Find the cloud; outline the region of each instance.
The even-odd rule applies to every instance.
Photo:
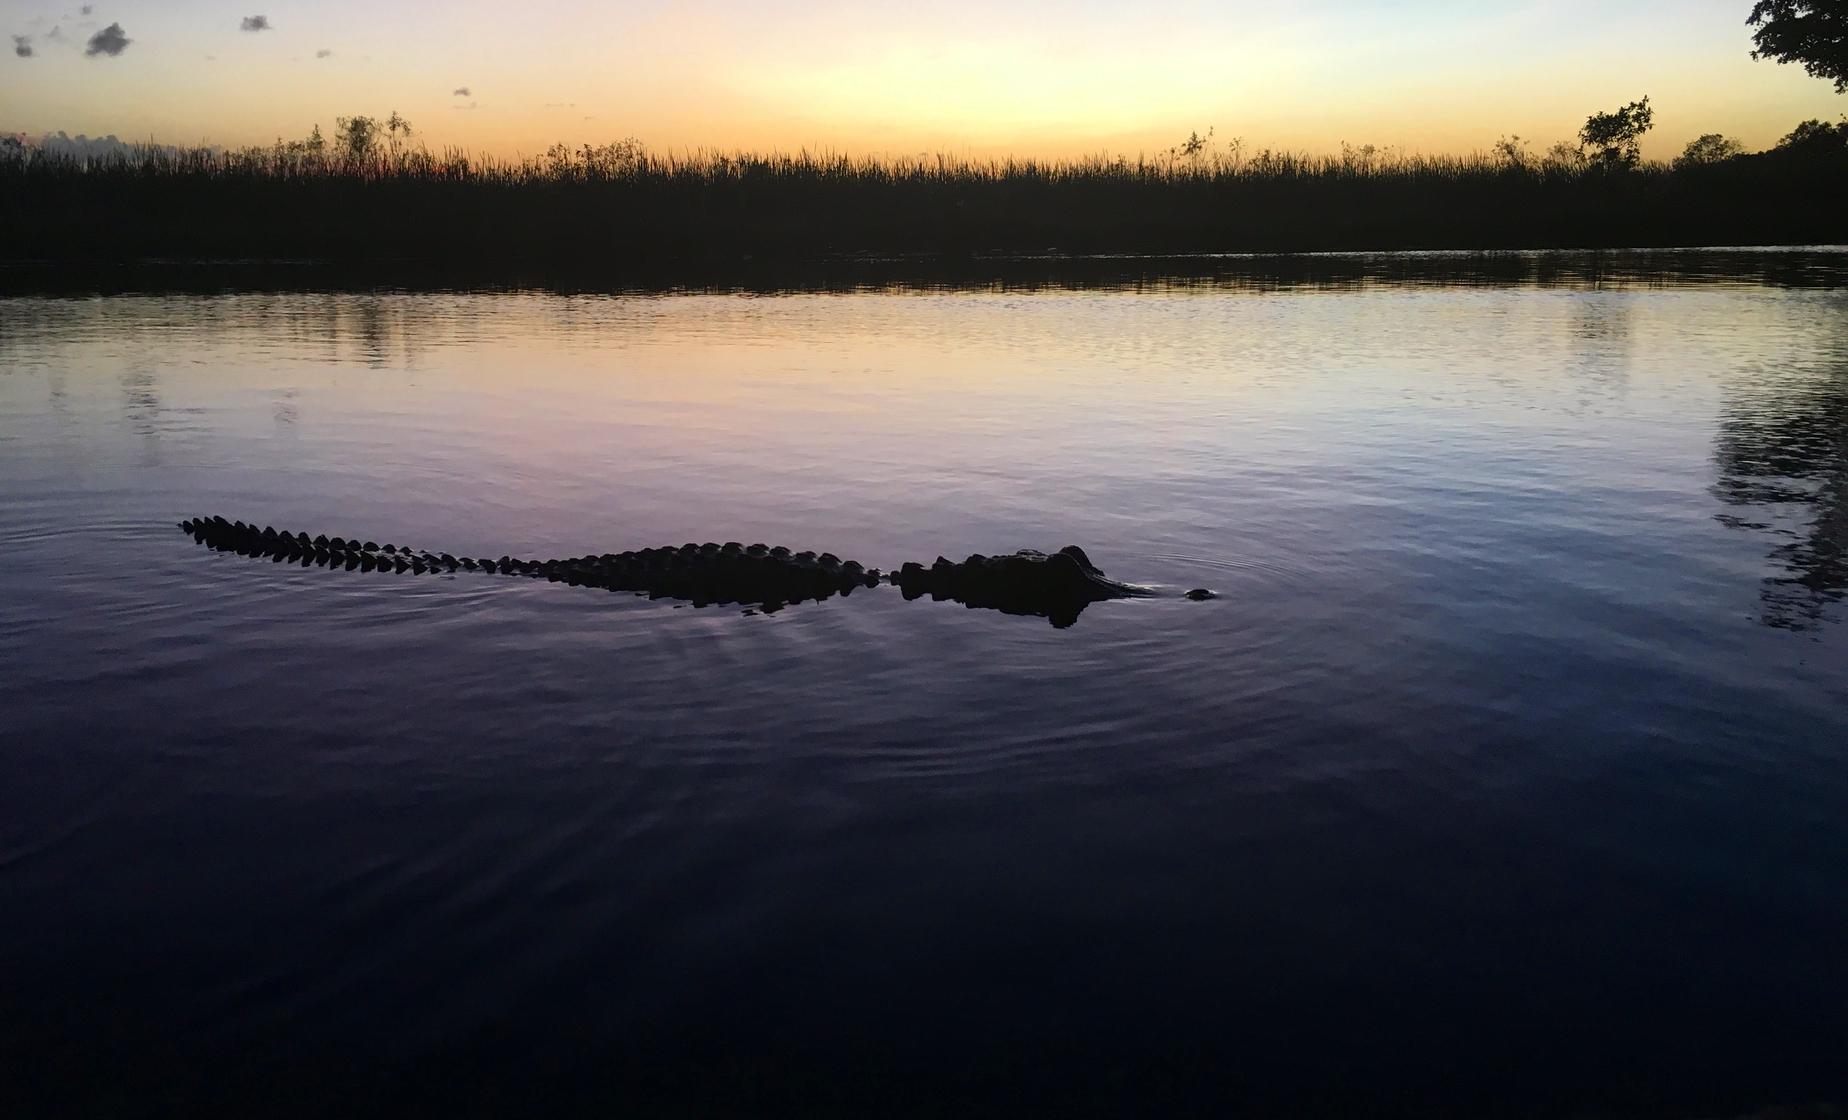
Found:
[[[30,36],[14,35],[12,39],[16,56],[22,58],[29,58],[34,56],[34,50]]]
[[[100,55],[119,56],[132,41],[125,34],[123,29],[119,23],[112,23],[89,38],[85,54],[91,58]]]
[[[454,89],[452,96],[461,97],[468,97],[472,96],[470,87],[465,86]]]
[[[79,10],[81,15],[87,16],[92,14],[95,6],[88,4],[83,4]]]
[[[325,59],[333,56],[334,52],[330,49],[323,48],[316,51],[315,56],[318,59]]]
[[[266,15],[259,14],[243,17],[240,24],[240,30],[246,32],[259,32],[271,30],[272,26]]]

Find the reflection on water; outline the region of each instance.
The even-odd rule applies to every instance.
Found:
[[[1842,246],[1785,249],[1725,248],[1639,250],[1328,253],[1285,255],[1136,256],[1132,255],[843,258],[798,262],[653,262],[641,273],[613,270],[605,261],[583,271],[553,269],[510,278],[499,264],[479,277],[450,262],[437,269],[412,263],[370,262],[358,273],[312,262],[160,262],[154,265],[0,264],[0,291],[15,294],[128,294],[336,291],[543,291],[560,295],[671,293],[783,294],[793,292],[874,292],[1102,290],[1147,292],[1192,289],[1265,291],[1352,290],[1375,286],[1456,288],[1526,286],[1595,290],[1701,285],[1818,288],[1838,287],[1848,256]]]
[[[1842,628],[1848,300],[1834,253],[1222,261],[1173,277],[1151,262],[1015,262],[969,289],[903,261],[793,291],[746,277],[731,292],[603,291],[551,281],[527,291],[279,290],[216,273],[199,292],[0,298],[0,1052],[32,1098],[86,1084],[116,1100],[316,1100],[342,1070],[373,1100],[529,1111],[532,1070],[560,1107],[657,1097],[750,1113],[829,1088],[842,1111],[1075,1110],[1366,1114],[1721,1115],[1838,1095],[1848,982],[1839,964],[1848,846],[1848,628]],[[768,614],[704,597],[610,595],[581,587],[342,558],[342,574],[193,547],[172,525],[211,512],[498,558],[597,556],[681,541],[786,541],[877,566],[1079,544],[1106,573],[1162,594],[1090,605],[1070,629],[880,588]]]
[[[1820,351],[1818,369],[1806,376],[1779,375],[1735,392],[1720,423],[1715,458],[1720,473],[1714,492],[1731,508],[1719,516],[1724,524],[1769,535],[1776,543],[1769,556],[1779,571],[1763,581],[1764,622],[1773,626],[1808,630],[1833,617],[1829,608],[1848,594],[1848,331]]]

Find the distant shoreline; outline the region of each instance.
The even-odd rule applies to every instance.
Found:
[[[151,260],[285,260],[386,268],[405,261],[475,273],[557,269],[618,275],[682,269],[920,259],[1167,257],[1409,251],[1493,251],[1701,245],[1794,246],[1848,243],[1848,149],[1831,130],[1823,143],[1709,162],[1629,166],[1441,157],[1379,160],[1266,154],[1236,165],[1141,161],[934,163],[795,156],[660,158],[630,148],[509,166],[406,150],[357,161],[290,146],[240,153],[150,151],[128,158],[88,162],[21,153],[0,161],[0,255],[16,260],[111,263]]]

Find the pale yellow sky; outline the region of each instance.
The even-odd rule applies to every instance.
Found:
[[[360,3],[355,0],[239,0],[241,9],[206,0],[95,2],[89,15],[65,0],[10,0],[0,34],[22,36],[32,55],[0,57],[0,130],[85,132],[172,143],[245,144],[299,135],[342,114],[403,111],[429,144],[512,155],[636,135],[654,149],[827,148],[857,152],[1055,155],[1156,151],[1210,125],[1255,147],[1332,151],[1345,141],[1431,152],[1483,150],[1507,132],[1545,144],[1571,136],[1588,112],[1650,94],[1658,118],[1645,152],[1670,156],[1695,135],[1716,130],[1764,147],[1805,117],[1839,118],[1848,101],[1798,69],[1750,59],[1745,0],[1408,0],[1392,4],[1344,0],[1187,2],[843,0],[651,0],[620,4],[567,0]],[[85,55],[85,41],[112,23],[130,40],[119,55]],[[239,30],[251,14],[265,15],[269,31]]]

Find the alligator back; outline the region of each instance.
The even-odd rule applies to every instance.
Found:
[[[214,517],[202,517],[179,522],[180,528],[211,549],[303,565],[398,574],[424,574],[468,570],[621,590],[700,603],[733,603],[771,606],[825,598],[878,584],[880,572],[829,553],[795,552],[781,546],[705,543],[545,560],[475,558],[325,534],[315,536]]]

